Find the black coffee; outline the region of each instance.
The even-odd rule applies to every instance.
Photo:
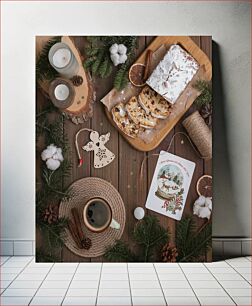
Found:
[[[105,225],[110,217],[110,211],[106,204],[98,200],[96,200],[90,204],[87,210],[87,219],[91,226],[92,225],[94,227],[99,228]]]

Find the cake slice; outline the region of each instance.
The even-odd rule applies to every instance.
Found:
[[[151,114],[147,114],[145,110],[142,108],[138,102],[138,101],[137,97],[133,96],[128,102],[125,107],[129,116],[135,124],[139,125],[144,128],[152,128],[156,126],[157,122],[157,118],[153,117]]]
[[[135,124],[129,117],[126,111],[125,106],[123,103],[119,103],[113,107],[111,112],[112,112],[113,119],[117,125],[120,129],[122,131],[127,135],[130,137],[135,138],[136,138],[137,135],[139,131],[139,125]]]
[[[173,106],[169,103],[161,96],[149,87],[145,86],[141,92],[139,96],[139,102],[140,104],[146,112],[147,114],[151,114],[153,117],[162,119],[166,119],[169,115],[171,111],[172,107]]]

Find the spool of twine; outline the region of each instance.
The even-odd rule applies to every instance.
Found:
[[[211,131],[198,111],[195,111],[195,112],[185,119],[182,123],[185,128],[187,131],[191,139],[199,151],[202,156],[205,160],[208,160],[212,158],[212,133]]]

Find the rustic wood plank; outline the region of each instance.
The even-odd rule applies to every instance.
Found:
[[[65,120],[64,129],[66,137],[68,137],[69,145],[71,149],[71,154],[72,168],[70,176],[64,181],[65,187],[70,185],[77,180],[82,178],[91,176],[91,156],[88,152],[84,152],[81,148],[81,146],[89,141],[89,132],[83,132],[78,136],[80,151],[81,155],[84,161],[83,165],[81,167],[77,167],[78,165],[78,160],[77,153],[75,149],[75,135],[79,130],[81,128],[91,128],[91,119],[82,124],[76,125],[69,120]],[[62,261],[66,262],[71,261],[89,262],[90,260],[89,258],[85,258],[75,255],[64,246],[62,252]],[[82,37],[74,37],[75,43],[79,50],[81,54],[83,54],[85,45],[84,38]]]
[[[36,139],[36,192],[40,187],[41,182],[42,180],[41,175],[41,171],[42,161],[40,156],[40,152],[42,151],[44,147],[44,143],[43,139],[39,138],[40,139]],[[36,115],[37,115],[41,112],[43,108],[42,106],[45,106],[49,104],[49,102],[42,93],[38,86],[36,88]],[[37,229],[36,230],[36,235],[35,233],[36,241],[36,249],[40,249],[41,247],[43,250],[43,237],[41,232]]]
[[[212,37],[210,36],[201,36],[201,40],[200,41],[201,45],[201,49],[204,51],[211,61],[212,63]],[[212,175],[212,158],[211,160],[205,161],[204,162],[204,174]],[[212,261],[212,250],[209,250],[206,255],[206,261]]]
[[[109,78],[103,79],[97,77],[93,77],[95,91],[96,93],[96,100],[94,108],[94,114],[93,114],[91,127],[101,135],[105,134],[110,132],[110,140],[106,143],[106,147],[115,154],[115,158],[112,163],[105,167],[96,170],[93,166],[93,161],[94,159],[93,152],[89,153],[91,156],[91,176],[101,178],[109,182],[118,190],[118,179],[119,156],[118,151],[119,135],[118,131],[112,127],[105,113],[104,106],[100,101],[108,92],[113,86],[114,72]],[[92,258],[91,261],[96,262],[107,261],[102,256],[100,257]]]
[[[80,125],[76,126],[69,120],[65,120],[64,127],[65,133],[69,140],[69,144],[72,151],[71,158],[73,166],[70,176],[63,182],[66,187],[82,177],[96,176],[102,178],[112,183],[119,191],[124,201],[126,210],[126,225],[122,239],[129,242],[131,248],[135,247],[130,237],[136,221],[133,215],[133,211],[135,207],[140,206],[144,207],[154,170],[156,166],[157,156],[152,156],[153,153],[158,153],[162,150],[166,150],[175,132],[185,131],[181,124],[182,119],[155,150],[147,153],[138,151],[131,147],[110,123],[105,115],[104,108],[100,100],[113,86],[112,82],[113,74],[110,78],[102,80],[98,78],[93,80],[97,96],[94,108],[94,114],[92,119]],[[101,134],[109,132],[111,133],[107,146],[116,156],[115,160],[108,166],[100,169],[94,169],[93,164],[93,153],[85,152],[80,148],[81,155],[84,159],[84,166],[77,168],[78,161],[74,145],[75,135],[78,130],[84,127],[91,128],[98,131]],[[184,137],[180,135],[175,138],[170,148],[169,152],[196,162],[196,167],[189,192],[184,213],[192,215],[192,206],[197,196],[195,185],[198,179],[202,174],[212,174],[212,163],[201,160]],[[62,261],[66,262],[87,261],[104,261],[104,258],[100,257],[90,259],[77,256],[64,247],[62,251]],[[152,214],[156,216],[164,227],[169,227],[171,234],[171,241],[174,242],[175,236],[175,225],[177,221],[148,210],[146,214]],[[191,37],[197,45],[201,46],[202,50],[211,58],[211,37],[196,37]],[[155,37],[150,36],[145,37],[139,37],[139,47],[136,54],[136,58],[141,54],[146,47]],[[83,37],[75,37],[74,40],[81,53],[83,54],[85,43]],[[81,147],[89,141],[89,132],[83,132],[79,138],[79,143]],[[139,172],[142,161],[145,156],[149,156],[144,166],[143,177],[143,182],[139,181]],[[46,98],[40,95],[38,90],[36,99],[37,105],[41,105],[46,102]],[[42,239],[37,235],[37,244],[42,244]],[[205,257],[209,262],[212,258],[210,253]],[[198,228],[205,222],[199,219],[198,224]],[[191,107],[187,115],[195,109],[195,107]]]
[[[189,142],[184,135],[178,134],[175,138],[175,154],[181,157],[189,160],[195,162],[195,168],[188,194],[183,214],[183,216],[192,215],[193,213],[193,204],[198,197],[196,190],[196,184],[198,180],[204,173],[204,169],[203,160],[199,156],[194,150]],[[188,112],[185,114],[179,124],[176,125],[175,129],[175,133],[181,132],[186,133],[186,132],[181,123],[189,114],[196,110],[195,105],[192,105]],[[200,47],[200,36],[192,36],[193,41]],[[199,229],[204,222],[204,220],[197,218],[197,226]],[[180,221],[175,221],[178,222]]]
[[[158,157],[158,156],[152,154],[159,154],[160,150],[164,150],[166,151],[169,145],[174,134],[174,127],[157,148],[149,152],[148,153],[148,159],[147,163],[148,167],[148,187],[146,197],[147,199],[148,191],[149,191],[157,161]],[[162,226],[166,228],[169,228],[170,236],[170,241],[174,243],[175,235],[175,220],[166,217],[162,215],[152,211],[148,210],[148,214],[153,215],[157,218]],[[146,46],[151,43],[155,37],[153,36],[147,36],[146,39]],[[172,144],[169,151],[170,153],[174,153],[174,143],[172,143]]]
[[[119,182],[119,191],[123,199],[125,205],[126,211],[126,223],[124,233],[122,239],[130,243],[131,247],[133,247],[133,244],[131,240],[131,234],[136,223],[133,213],[135,207],[140,206],[144,207],[144,198],[146,194],[146,184],[147,180],[146,165],[144,167],[143,176],[144,180],[140,183],[139,179],[139,175],[140,167],[142,161],[145,156],[145,153],[136,150],[129,145],[124,138],[120,134],[119,139]],[[136,58],[140,55],[145,48],[145,37],[139,37],[139,43],[138,48],[136,52]]]

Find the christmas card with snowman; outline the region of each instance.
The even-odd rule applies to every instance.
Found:
[[[159,213],[176,220],[180,220],[182,216],[188,192],[195,167],[195,163],[167,152],[165,151],[161,151],[158,159],[145,207],[149,209]]]

